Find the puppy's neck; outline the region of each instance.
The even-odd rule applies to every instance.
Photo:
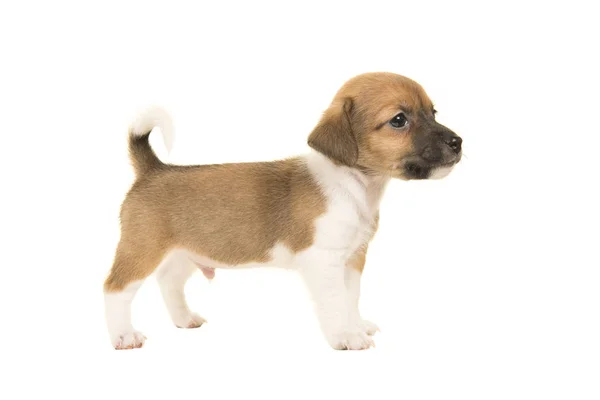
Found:
[[[366,216],[373,217],[378,213],[381,200],[390,178],[385,176],[371,174],[356,168],[350,167],[336,163],[323,154],[316,151],[313,151],[306,156],[307,164],[315,179],[324,191],[329,195],[336,193],[340,194],[342,193],[355,202]]]

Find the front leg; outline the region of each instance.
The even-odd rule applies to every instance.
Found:
[[[366,349],[374,345],[373,341],[367,333],[356,324],[349,302],[348,293],[345,282],[346,265],[342,262],[331,262],[307,266],[302,269],[302,274],[315,303],[317,316],[323,332],[328,342],[334,349],[343,350],[355,350]]]
[[[348,300],[348,304],[350,320],[362,330],[369,335],[374,335],[379,329],[374,323],[362,319],[359,310],[360,282],[366,259],[366,248],[364,249],[359,249],[350,259],[346,265],[345,272],[345,278]]]

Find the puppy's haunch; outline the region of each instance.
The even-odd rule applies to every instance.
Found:
[[[153,128],[160,127],[168,148],[173,142],[173,126],[167,113],[159,108],[148,109],[132,125],[129,135],[130,156],[136,173],[136,180],[123,202],[121,210],[121,236],[112,268],[104,286],[107,325],[111,342],[116,349],[141,348],[146,338],[131,325],[131,302],[142,282],[154,272],[173,323],[182,328],[198,328],[205,320],[190,310],[184,297],[184,284],[199,267],[207,278],[213,278],[215,269],[275,266],[299,270],[316,304],[316,312],[326,340],[334,349],[365,349],[371,347],[377,327],[360,316],[358,308],[361,274],[364,267],[368,245],[377,230],[380,200],[390,179],[434,179],[446,176],[461,157],[461,138],[436,121],[432,103],[421,86],[408,78],[390,73],[367,73],[350,79],[338,92],[309,137],[310,154],[279,161],[188,166],[165,164],[153,152],[148,139]]]

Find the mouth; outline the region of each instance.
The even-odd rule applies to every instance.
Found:
[[[447,175],[460,160],[461,156],[460,154],[453,160],[448,162],[434,163],[429,163],[422,160],[412,160],[405,163],[403,167],[401,167],[402,175],[408,180],[438,179]]]
[[[429,176],[430,172],[430,168],[415,162],[407,162],[404,167],[404,175],[409,179],[425,179]]]

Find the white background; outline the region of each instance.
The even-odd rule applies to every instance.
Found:
[[[1,329],[2,398],[162,398],[247,398],[560,399],[598,399],[600,395],[600,294],[598,164],[598,14],[588,2],[516,2],[430,3],[415,1],[347,3],[175,2],[11,2],[0,5],[1,228],[2,232]],[[392,71],[420,81],[437,106],[439,120],[463,136],[466,157],[446,181],[391,183],[382,205],[380,230],[370,248],[363,281],[362,314],[380,326],[376,349],[360,352],[331,351],[322,337],[302,282],[294,273],[277,270],[219,271],[210,285],[199,273],[188,284],[189,303],[210,322],[198,330],[177,330],[171,324],[153,278],[149,279],[134,302],[134,325],[149,337],[144,349],[118,352],[111,349],[104,326],[102,287],[119,235],[118,210],[133,177],[126,151],[126,131],[131,118],[146,105],[161,104],[171,111],[178,131],[173,151],[167,158],[158,134],[151,138],[157,152],[167,161],[184,164],[269,160],[307,152],[306,138],[340,85],[354,75],[369,71]]]

